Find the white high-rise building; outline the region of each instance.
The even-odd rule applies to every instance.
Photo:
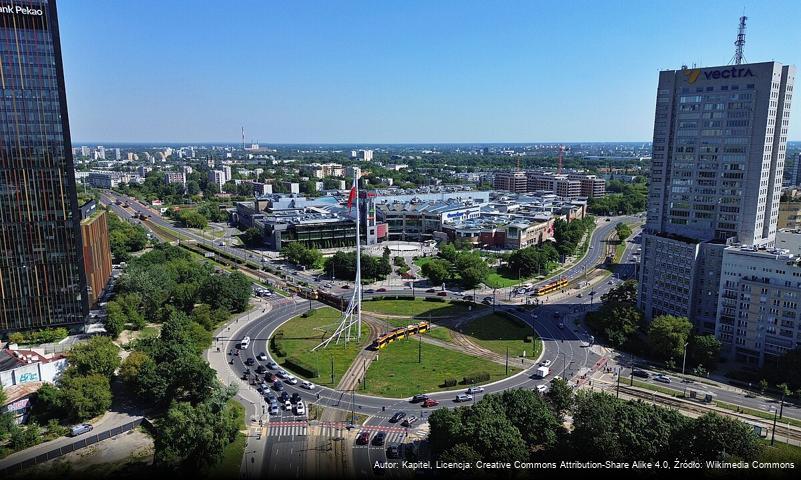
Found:
[[[223,186],[226,182],[225,172],[221,170],[213,170],[209,172],[208,179],[210,183],[217,184],[221,193]]]
[[[661,313],[688,317],[702,333],[714,333],[723,249],[734,243],[750,246],[773,246],[775,236],[795,68],[775,62],[661,71],[657,93],[647,219],[642,244],[643,249],[640,276],[639,303],[648,321]]]

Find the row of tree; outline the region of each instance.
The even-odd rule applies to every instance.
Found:
[[[338,279],[351,280],[355,280],[356,272],[356,251],[349,252],[337,251],[334,255],[325,259],[324,266],[324,270],[326,274],[331,275]],[[360,257],[362,277],[363,280],[382,280],[393,271],[390,262],[389,250],[385,249],[385,254],[379,257],[369,255],[362,253]]]
[[[441,247],[437,258],[432,259],[422,265],[421,272],[434,285],[439,285],[454,279],[458,280],[461,286],[466,289],[474,288],[485,281],[492,272],[488,265],[478,252],[467,250],[460,250],[450,243]]]
[[[429,438],[433,457],[441,461],[474,462],[480,460],[487,462],[542,461],[628,461],[632,459],[673,461],[677,459],[704,461],[733,459],[752,460],[760,456],[760,443],[752,428],[742,422],[715,414],[707,414],[695,419],[683,416],[677,411],[636,401],[623,401],[605,393],[582,391],[576,394],[562,381],[556,380],[552,388],[544,397],[532,391],[520,389],[487,395],[470,407],[437,410],[429,417],[430,431]],[[572,416],[572,429],[568,431],[562,424],[566,413]]]
[[[570,256],[575,255],[581,242],[585,236],[593,231],[595,227],[595,217],[591,216],[587,216],[579,220],[574,220],[570,222],[560,219],[555,220],[554,225],[554,239],[556,243],[556,250],[563,256]]]
[[[122,220],[114,214],[110,213],[107,216],[109,238],[109,242],[113,258],[116,263],[123,262],[127,262],[131,257],[131,253],[138,252],[144,249],[148,242],[147,231],[140,225],[134,225]]]
[[[322,253],[318,249],[306,247],[302,242],[291,242],[282,247],[281,252],[287,261],[308,268],[313,268],[322,261]]]
[[[643,183],[635,183],[633,184],[626,184],[620,187],[620,193],[610,193],[603,197],[594,197],[589,199],[588,207],[590,212],[596,215],[606,215],[611,216],[621,214],[632,214],[644,211],[647,207],[647,185]]]

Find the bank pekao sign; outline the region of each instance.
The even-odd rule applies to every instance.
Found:
[[[39,16],[43,16],[43,10],[32,7],[26,6],[17,5],[9,4],[0,4],[0,13],[5,14],[26,15]]]

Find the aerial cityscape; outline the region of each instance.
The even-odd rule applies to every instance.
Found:
[[[688,14],[686,2],[577,2],[566,6],[536,2],[300,2],[288,4],[248,1],[229,9],[203,1],[12,0],[0,6],[0,85],[2,92],[0,163],[0,474],[5,478],[140,478],[151,474],[213,479],[522,477],[604,471],[661,477],[692,471],[723,478],[750,473],[769,478],[793,477],[801,461],[801,132],[790,120],[800,34],[801,4],[707,2]],[[678,36],[701,24],[709,27],[701,44]]]

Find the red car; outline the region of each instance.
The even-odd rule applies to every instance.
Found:
[[[431,398],[427,398],[423,403],[423,406],[426,407],[433,407],[438,405],[440,403],[436,400]]]
[[[385,292],[387,291],[386,288],[379,288],[375,291],[380,292]]]
[[[366,445],[369,443],[369,439],[370,435],[369,431],[364,431],[360,432],[356,440],[356,444],[359,445]]]
[[[442,297],[447,296],[447,292],[443,291],[441,291],[437,293],[437,296],[441,296]]]

